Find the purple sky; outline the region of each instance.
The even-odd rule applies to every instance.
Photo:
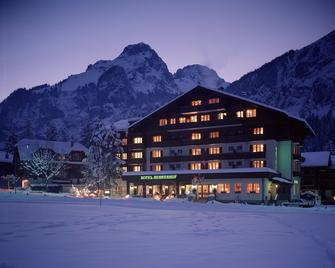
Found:
[[[109,1],[99,0],[95,1],[63,0],[52,1],[36,0],[0,0],[0,102],[15,89],[21,87],[29,88],[44,83],[53,84],[73,74],[83,72],[88,65],[100,59],[112,59],[119,55],[126,45],[141,42],[150,44],[167,64],[171,73],[186,65],[197,63],[206,65],[216,70],[221,77],[230,82],[253,70],[290,49],[298,49],[314,41],[335,29],[335,0],[315,0],[273,0],[191,1],[161,1],[157,0],[147,1]]]

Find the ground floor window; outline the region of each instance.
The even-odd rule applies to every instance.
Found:
[[[247,193],[260,193],[260,184],[258,183],[248,183],[247,186]]]
[[[235,183],[234,185],[234,189],[235,193],[241,193],[242,192],[242,188],[241,183]]]
[[[224,184],[218,184],[217,189],[218,189],[218,193],[230,193],[230,184],[226,183]]]

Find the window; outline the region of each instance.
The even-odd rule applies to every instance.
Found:
[[[213,170],[221,168],[220,167],[220,163],[217,161],[213,162],[208,162],[208,169]]]
[[[124,166],[121,168],[123,172],[127,172],[128,170],[129,169],[125,166]]]
[[[152,150],[151,154],[153,158],[160,158],[162,155],[162,151],[160,150]]]
[[[241,193],[242,192],[242,188],[241,183],[235,183],[234,185],[234,189],[235,193]]]
[[[261,168],[265,166],[265,161],[261,160],[255,160],[251,161],[251,167],[256,168]]]
[[[210,132],[210,136],[209,134],[210,138],[219,138],[219,131],[213,131],[215,132]]]
[[[133,159],[139,159],[143,158],[143,152],[132,152],[131,155]]]
[[[191,153],[193,156],[201,155],[201,148],[192,148]]]
[[[264,152],[265,150],[265,145],[263,144],[253,144],[251,147],[252,150],[250,151],[255,152]]]
[[[190,169],[193,170],[201,170],[201,163],[191,163]]]
[[[247,193],[260,193],[260,184],[258,183],[248,183],[247,186]]]
[[[220,152],[220,147],[210,147],[209,150],[209,154],[212,154],[210,155],[215,154],[219,154]]]
[[[153,142],[161,142],[162,140],[162,136],[158,135],[154,136],[153,137]]]
[[[186,123],[186,117],[180,117],[179,119],[179,123]]]
[[[256,117],[256,109],[247,109],[246,112],[246,117],[248,118],[252,117]]]
[[[230,166],[228,167],[235,168],[236,168],[236,165],[234,161],[229,161],[228,165]]]
[[[244,116],[244,112],[242,111],[238,111],[237,110],[236,115],[238,118],[243,118]]]
[[[218,192],[221,193],[230,193],[230,184],[226,183],[227,184],[218,184]]]
[[[190,122],[197,122],[197,115],[192,115],[194,116],[190,116]]]
[[[141,144],[143,142],[142,137],[135,137],[133,140],[134,144]]]
[[[176,124],[176,118],[171,118],[170,121],[171,126],[172,125]]]
[[[193,100],[191,104],[193,106],[198,106],[202,104],[202,101],[200,100]]]
[[[200,140],[201,138],[201,133],[192,133],[192,140]]]
[[[256,135],[260,135],[264,134],[264,130],[263,127],[258,127],[260,128],[253,128],[253,134]]]
[[[152,165],[151,168],[152,171],[161,171],[162,169],[162,165],[158,164],[154,165]]]
[[[210,98],[208,101],[209,104],[215,104],[220,102],[220,99],[218,98]]]
[[[122,158],[123,160],[127,160],[127,153],[122,153]]]
[[[236,152],[236,148],[235,150],[234,146],[228,146],[228,151],[231,152]]]
[[[142,166],[140,165],[135,165],[134,167],[133,165],[133,170],[134,172],[138,172],[142,170]]]
[[[210,115],[208,114],[203,114],[205,115],[201,115],[201,121],[210,121]]]
[[[220,112],[222,113],[218,113],[217,118],[220,120],[222,120],[227,117],[227,113],[225,112]]]
[[[162,126],[164,126],[168,124],[168,120],[166,119],[160,119],[159,121],[159,125]]]
[[[124,145],[127,145],[127,138],[123,138],[121,142],[123,146]]]

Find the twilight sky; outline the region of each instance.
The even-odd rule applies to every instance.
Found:
[[[102,59],[113,59],[118,56],[126,45],[141,42],[148,43],[162,58],[167,63],[169,70],[173,72],[186,65],[197,63],[206,65],[216,70],[221,77],[230,82],[239,78],[244,74],[257,68],[290,49],[298,49],[318,39],[335,29],[335,0],[220,0],[192,0],[186,1],[165,0],[123,0],[119,1],[91,0],[59,0],[55,1],[35,0],[0,0],[0,101],[7,97],[12,91],[20,87],[28,88],[45,83],[53,84],[73,74],[83,72],[88,65]]]

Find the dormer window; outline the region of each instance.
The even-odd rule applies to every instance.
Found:
[[[191,104],[193,106],[200,106],[202,103],[202,101],[200,100],[193,100]]]
[[[220,102],[220,99],[218,98],[210,98],[208,101],[209,104],[215,104]]]

